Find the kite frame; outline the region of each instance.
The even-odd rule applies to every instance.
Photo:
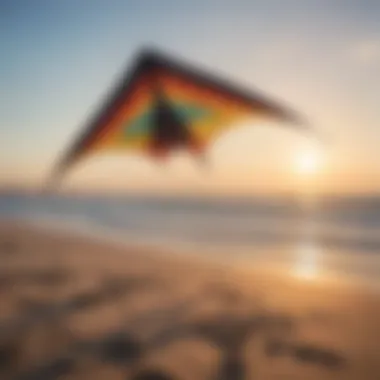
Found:
[[[116,112],[130,94],[133,87],[140,76],[149,71],[162,70],[179,76],[188,78],[193,83],[233,98],[249,107],[261,108],[282,121],[289,122],[293,125],[305,125],[305,123],[292,111],[267,98],[256,91],[249,90],[233,83],[227,79],[218,77],[204,70],[196,68],[187,63],[181,61],[180,59],[174,58],[155,49],[142,49],[138,55],[132,68],[128,67],[121,76],[120,84],[114,87],[108,94],[108,99],[86,123],[83,132],[75,139],[71,149],[67,152],[63,156],[54,167],[52,178],[55,180],[61,176],[67,167],[75,161],[84,147],[91,141],[96,139],[109,118]]]

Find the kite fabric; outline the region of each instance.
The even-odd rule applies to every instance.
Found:
[[[85,156],[104,151],[134,151],[157,158],[167,156],[173,149],[182,148],[201,155],[219,134],[242,119],[247,117],[260,118],[273,118],[279,121],[291,123],[297,126],[302,125],[298,117],[291,111],[259,95],[240,88],[237,86],[190,67],[186,64],[153,50],[141,52],[132,70],[127,72],[120,84],[97,115],[86,126],[83,133],[55,168],[53,177],[58,180],[74,164]]]

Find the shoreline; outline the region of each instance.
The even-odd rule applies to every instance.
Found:
[[[158,243],[154,241],[142,243],[140,239],[133,239],[131,235],[122,231],[93,225],[89,226],[79,223],[74,228],[72,222],[43,220],[38,221],[14,218],[12,219],[0,219],[0,225],[5,224],[17,225],[58,236],[64,236],[68,238],[87,239],[118,250],[135,250],[148,255],[152,258],[172,259],[176,257],[181,260],[208,266],[220,270],[228,270],[232,269],[239,272],[255,271],[255,258],[251,259],[246,256],[237,258],[231,254],[219,254],[218,249],[202,248],[181,243],[174,244],[168,241]],[[259,264],[259,271],[263,271],[270,276],[284,277],[292,281],[310,284],[324,282],[328,286],[335,286],[372,293],[380,293],[380,283],[378,279],[357,274],[327,273],[323,271],[311,276],[296,272],[295,268],[290,269],[286,274],[286,265],[277,263],[270,264],[267,262]],[[281,251],[281,247],[270,249],[273,254]],[[340,259],[345,259],[346,253],[339,253]],[[358,254],[349,253],[348,255],[359,259]]]

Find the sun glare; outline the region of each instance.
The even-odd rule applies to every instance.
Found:
[[[311,175],[317,173],[322,168],[323,162],[323,158],[320,150],[318,150],[315,148],[310,148],[303,151],[298,154],[296,158],[295,165],[296,172],[302,175]]]

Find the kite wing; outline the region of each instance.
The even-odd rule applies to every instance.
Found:
[[[88,124],[83,133],[55,168],[55,178],[60,177],[73,164],[86,155],[106,150],[131,150],[149,153],[149,145],[152,129],[152,119],[154,111],[156,89],[163,93],[173,109],[189,127],[198,142],[205,146],[213,140],[215,136],[243,117],[272,118],[285,122],[300,125],[298,118],[290,111],[261,96],[237,87],[232,84],[199,71],[164,55],[154,51],[144,51],[138,58],[133,69],[127,73],[125,77],[101,110]]]

